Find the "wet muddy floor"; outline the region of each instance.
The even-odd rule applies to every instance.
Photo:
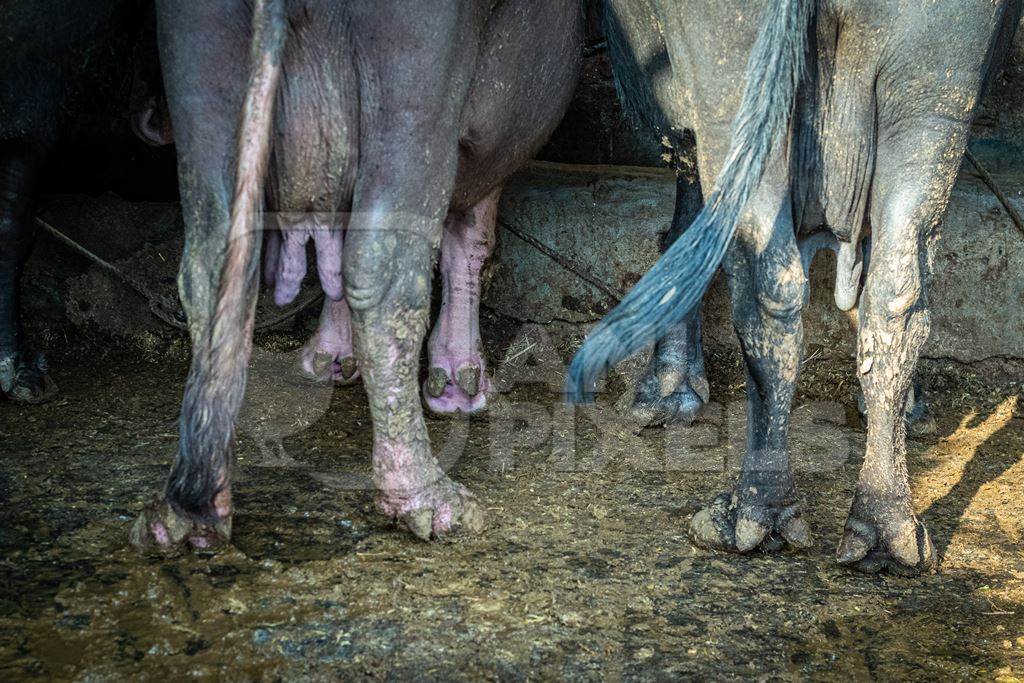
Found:
[[[791,678],[1012,679],[1024,676],[1024,401],[1011,383],[996,384],[970,368],[932,366],[927,373],[938,432],[912,442],[910,461],[918,507],[941,553],[940,573],[914,579],[859,575],[836,566],[832,556],[852,494],[863,445],[850,364],[811,360],[796,411],[793,455],[816,545],[805,554],[730,556],[693,548],[685,534],[688,518],[702,500],[727,487],[742,441],[742,379],[738,360],[728,353],[712,359],[713,405],[691,429],[649,430],[637,435],[616,419],[611,399],[575,412],[561,406],[554,374],[523,335],[500,352],[512,365],[495,364],[503,390],[488,419],[429,421],[433,443],[454,476],[479,494],[489,514],[486,534],[454,543],[420,543],[376,515],[366,480],[371,437],[368,411],[361,387],[324,389],[290,380],[296,339],[265,339],[256,355],[249,401],[241,422],[233,549],[217,554],[158,561],[137,556],[125,543],[134,515],[161,485],[176,443],[175,422],[187,360],[92,349],[52,359],[63,398],[29,410],[0,402],[0,577],[0,679],[175,680],[182,678],[275,679],[351,677],[444,679]]]

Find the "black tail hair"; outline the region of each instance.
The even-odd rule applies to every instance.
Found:
[[[260,240],[259,229],[276,97],[281,74],[281,60],[286,32],[284,0],[255,0],[250,78],[239,125],[235,184],[225,254],[212,317],[205,340],[197,340],[181,413],[179,450],[166,487],[166,499],[176,510],[201,522],[216,523],[215,497],[227,486],[232,461],[231,452],[235,422],[244,396],[247,365],[251,351],[257,289]]]
[[[733,124],[731,147],[707,204],[690,225],[616,307],[597,325],[573,359],[567,380],[568,399],[576,403],[593,401],[594,384],[609,368],[662,336],[701,301],[733,238],[744,207],[761,180],[769,158],[786,132],[794,109],[797,92],[806,68],[810,21],[816,0],[770,0],[748,63],[747,80],[739,110]]]

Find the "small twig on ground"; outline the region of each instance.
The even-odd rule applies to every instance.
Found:
[[[582,56],[585,58],[589,58],[603,53],[607,51],[607,43],[604,39],[603,40],[584,46],[582,50]]]
[[[506,363],[510,362],[525,354],[536,346],[535,342],[528,345],[520,350],[510,357],[506,359]]]

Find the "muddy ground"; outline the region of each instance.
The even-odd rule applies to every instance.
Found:
[[[486,534],[456,543],[422,544],[376,515],[365,478],[372,435],[362,387],[323,389],[292,381],[290,368],[300,335],[278,334],[261,338],[240,439],[234,548],[218,555],[156,560],[139,557],[125,542],[134,515],[161,484],[176,443],[175,420],[188,360],[179,352],[118,351],[69,337],[67,351],[52,359],[62,399],[31,409],[0,402],[0,577],[0,679],[329,679],[337,677],[516,680],[525,678],[656,679],[675,677],[752,678],[1012,679],[1024,676],[1024,403],[1012,371],[930,363],[926,371],[938,433],[912,442],[910,462],[919,511],[930,527],[942,559],[939,573],[915,579],[859,575],[836,566],[832,556],[853,490],[863,444],[851,364],[809,359],[793,438],[798,475],[817,542],[809,553],[736,557],[694,548],[684,534],[688,519],[701,500],[727,487],[742,438],[742,375],[738,357],[724,350],[711,355],[712,406],[700,423],[686,430],[648,430],[638,436],[614,419],[613,398],[624,382],[615,378],[596,409],[562,409],[541,333],[491,322],[490,356],[504,390],[490,417],[471,421],[429,420],[435,448],[451,463],[451,473],[482,497],[490,516]]]

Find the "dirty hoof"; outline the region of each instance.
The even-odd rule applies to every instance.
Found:
[[[203,525],[177,513],[163,499],[157,499],[145,508],[136,520],[130,532],[130,542],[136,549],[145,554],[172,557],[191,551],[212,552],[229,544],[231,532],[231,519],[230,515],[214,525]]]
[[[638,382],[635,397],[630,410],[633,421],[640,426],[662,426],[672,424],[688,425],[693,422],[709,399],[709,388],[706,378],[702,375],[691,377],[682,376],[677,370],[664,368],[659,372],[648,370]]]
[[[694,543],[700,546],[720,550],[743,553],[758,549],[768,552],[777,551],[788,545],[791,549],[802,550],[811,547],[814,542],[807,523],[802,519],[798,505],[792,504],[782,507],[760,506],[740,503],[734,494],[724,493],[715,497],[708,506],[694,514],[690,523],[689,534]]]
[[[915,576],[934,570],[937,563],[936,551],[925,526],[911,513],[886,511],[880,514],[872,514],[866,506],[855,500],[853,509],[845,524],[844,533],[837,550],[837,562],[863,572],[870,573],[886,572],[902,576]]]
[[[56,397],[59,390],[48,374],[48,366],[45,358],[42,354],[16,353],[0,359],[0,390],[9,399],[17,403],[33,405],[44,403]]]
[[[344,386],[353,384],[359,381],[360,377],[358,366],[350,348],[342,349],[331,348],[319,343],[315,337],[302,350],[300,356],[299,371],[302,377],[309,381],[319,384],[333,384],[337,386]]]
[[[491,389],[490,379],[487,375],[484,363],[478,359],[456,363],[443,359],[439,361],[431,360],[431,365],[423,390],[424,402],[431,411],[439,415],[470,414],[481,412],[486,408],[487,396]]]
[[[460,534],[478,534],[484,529],[484,515],[482,507],[465,487],[444,477],[425,489],[410,495],[383,491],[378,494],[377,503],[383,513],[407,528],[413,535],[423,540],[436,540],[447,539]]]

